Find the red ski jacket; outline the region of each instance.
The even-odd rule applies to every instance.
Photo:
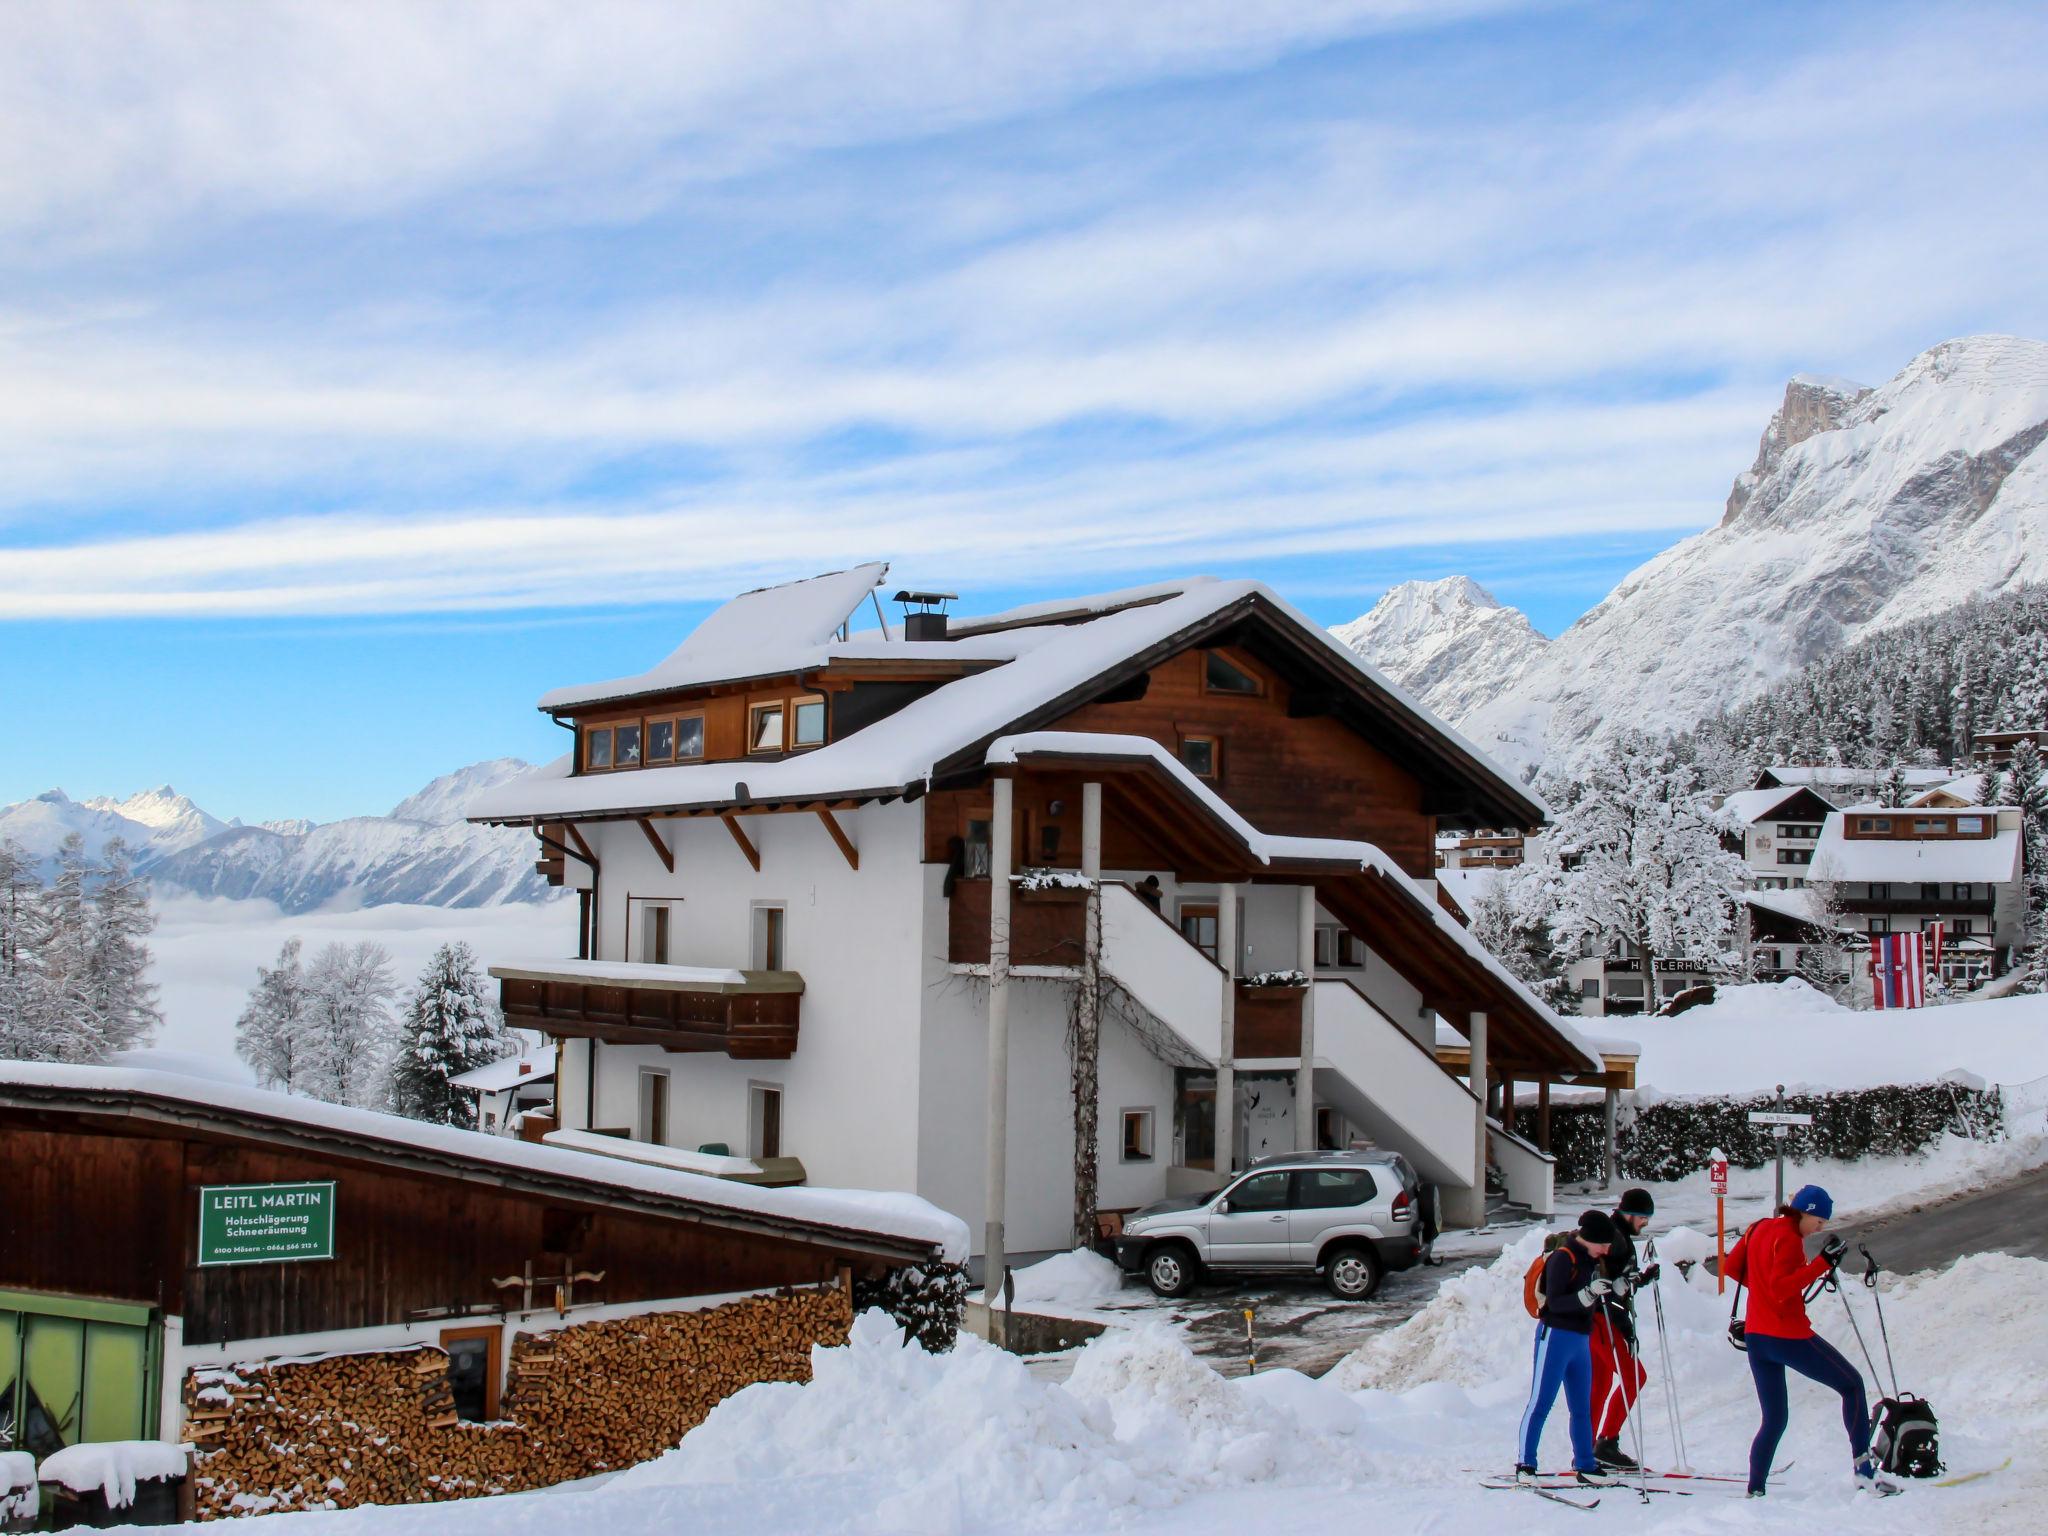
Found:
[[[1807,1287],[1828,1271],[1827,1260],[1818,1256],[1808,1261],[1795,1221],[1773,1215],[1754,1224],[1729,1254],[1721,1273],[1750,1288],[1744,1325],[1747,1333],[1790,1339],[1811,1338],[1815,1332],[1806,1314],[1803,1295]]]

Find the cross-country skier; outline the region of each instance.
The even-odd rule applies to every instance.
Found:
[[[1774,1214],[1753,1225],[1728,1256],[1722,1272],[1749,1287],[1743,1338],[1762,1413],[1761,1425],[1751,1447],[1748,1486],[1751,1498],[1765,1495],[1768,1473],[1788,1422],[1787,1370],[1795,1371],[1839,1393],[1858,1484],[1876,1493],[1897,1493],[1897,1486],[1881,1478],[1870,1446],[1872,1431],[1861,1373],[1837,1350],[1814,1332],[1805,1310],[1806,1288],[1832,1275],[1846,1251],[1846,1242],[1831,1233],[1813,1259],[1806,1258],[1804,1243],[1832,1219],[1833,1202],[1825,1188],[1807,1184]]]
[[[1595,1455],[1591,1400],[1591,1361],[1589,1343],[1596,1308],[1614,1287],[1599,1271],[1599,1263],[1618,1237],[1613,1220],[1602,1211],[1582,1213],[1576,1230],[1546,1258],[1541,1282],[1542,1304],[1535,1336],[1532,1391],[1521,1422],[1516,1469],[1517,1482],[1535,1481],[1543,1426],[1561,1386],[1566,1393],[1575,1472],[1579,1482],[1591,1485],[1610,1485],[1615,1479],[1601,1469]]]
[[[1620,1446],[1620,1433],[1648,1376],[1640,1361],[1633,1292],[1657,1279],[1658,1267],[1639,1270],[1635,1240],[1646,1228],[1656,1208],[1650,1191],[1637,1187],[1624,1192],[1612,1217],[1617,1237],[1599,1267],[1614,1288],[1601,1302],[1590,1337],[1592,1372],[1591,1397],[1595,1420],[1595,1456],[1603,1468],[1632,1471],[1638,1465]]]

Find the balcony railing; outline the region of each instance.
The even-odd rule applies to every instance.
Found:
[[[793,971],[731,971],[678,966],[574,961],[526,966],[495,966],[490,971],[501,983],[501,1008],[508,1022],[559,1037],[591,1038],[609,1043],[655,1045],[674,1052],[721,1052],[736,1060],[789,1059],[796,1049],[804,979]]]
[[[1086,891],[1074,886],[1032,891],[1013,888],[1011,902],[1011,965],[1077,966],[1082,962]],[[986,965],[989,960],[991,884],[987,879],[956,881],[949,903],[949,963]]]
[[[1234,1010],[1234,1056],[1239,1059],[1298,1058],[1301,1054],[1302,1006],[1306,988],[1298,986],[1275,986],[1253,987],[1241,982],[1237,983]]]

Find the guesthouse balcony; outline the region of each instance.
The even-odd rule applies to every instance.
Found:
[[[1303,1002],[1307,988],[1302,985],[1255,985],[1242,979],[1236,983],[1234,1009],[1234,1053],[1237,1060],[1298,1059],[1301,1054]]]
[[[490,974],[501,982],[500,1006],[508,1023],[557,1037],[589,1038],[615,1044],[656,1045],[673,1052],[721,1052],[736,1060],[789,1059],[796,1049],[804,980],[794,971],[747,971],[640,963],[570,960],[490,967]]]

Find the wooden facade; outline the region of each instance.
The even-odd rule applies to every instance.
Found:
[[[866,1273],[920,1256],[924,1246],[909,1240],[776,1231],[689,1210],[622,1209],[603,1187],[523,1188],[499,1166],[404,1168],[371,1147],[302,1147],[253,1125],[245,1134],[138,1114],[12,1104],[0,1113],[0,1173],[8,1193],[0,1208],[0,1287],[140,1303],[183,1318],[187,1344],[295,1335],[517,1309],[522,1295],[493,1282],[527,1273],[603,1272],[602,1282],[577,1289],[578,1301],[620,1303],[832,1281],[845,1266]],[[196,1250],[202,1186],[335,1180],[334,1258],[198,1268]]]
[[[722,1052],[734,1060],[789,1059],[797,1049],[803,982],[793,972],[752,972],[749,984],[716,991],[636,983],[508,977],[501,979],[500,1005],[507,1021],[558,1037],[592,1038],[616,1044],[653,1044],[674,1052]]]

